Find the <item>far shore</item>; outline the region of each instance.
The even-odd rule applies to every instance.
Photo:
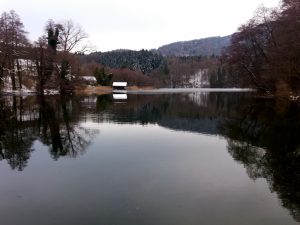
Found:
[[[108,94],[113,92],[113,90],[111,86],[95,86],[86,85],[86,86],[75,87],[75,94],[80,95],[95,95]],[[135,91],[139,91],[153,90],[157,89],[151,86],[129,86],[124,91],[128,92]]]
[[[254,89],[238,88],[157,88],[150,86],[129,86],[123,91],[115,91],[118,92],[122,92],[130,94],[154,94],[173,93],[177,93],[202,92],[244,92],[255,91]],[[86,86],[79,88],[75,89],[75,94],[82,95],[96,95],[107,94],[115,92],[110,86]]]
[[[157,94],[195,93],[197,92],[200,93],[209,93],[217,92],[221,93],[246,92],[256,92],[256,89],[246,88],[158,88],[150,86],[129,86],[124,90],[115,90],[110,86],[97,86],[85,85],[81,85],[76,87],[73,93],[75,95],[81,96],[102,95],[110,94],[114,93],[135,94],[135,95],[140,94],[150,94],[148,95]],[[8,90],[0,92],[0,96],[33,96],[38,95],[38,92],[29,90]],[[261,95],[258,91],[257,93],[256,98],[281,99],[287,99],[296,102],[300,102],[300,96],[298,95],[283,96],[277,95],[278,96],[272,95]],[[45,96],[55,95],[59,95],[59,90],[45,90]]]
[[[85,96],[96,95],[111,94],[109,93],[119,92],[131,94],[148,94],[181,93],[204,92],[251,92],[256,90],[248,88],[158,88],[150,86],[129,86],[123,91],[114,91],[111,86],[100,86],[82,85],[76,87],[74,91],[74,95],[83,95]],[[9,95],[22,96],[35,95],[39,94],[35,91],[31,91],[27,90],[26,91],[18,90],[13,91],[8,90],[6,91],[0,92],[0,95]],[[47,90],[44,95],[57,95],[59,94],[58,90]]]

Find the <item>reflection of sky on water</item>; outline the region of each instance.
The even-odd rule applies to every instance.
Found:
[[[261,220],[271,224],[294,224],[287,211],[280,207],[275,194],[271,194],[265,181],[260,179],[254,182],[246,175],[245,170],[241,164],[237,164],[228,153],[226,147],[226,140],[217,136],[212,136],[173,131],[156,125],[139,125],[100,123],[85,123],[81,126],[100,130],[85,154],[77,160],[59,159],[56,163],[48,157],[44,146],[37,141],[34,146],[35,150],[31,162],[23,173],[19,174],[10,170],[5,164],[0,164],[0,175],[6,181],[0,184],[2,200],[0,204],[1,220],[7,224],[11,221],[18,223],[22,220],[22,224],[53,224],[57,219],[59,224],[81,224],[87,221],[91,224],[126,224],[164,224],[229,224],[260,224]],[[23,216],[15,217],[16,213]]]

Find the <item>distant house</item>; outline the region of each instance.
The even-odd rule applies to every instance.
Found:
[[[112,86],[113,90],[126,90],[127,84],[127,82],[113,82]]]
[[[86,84],[93,85],[97,84],[97,81],[95,77],[93,76],[81,76],[80,79]]]

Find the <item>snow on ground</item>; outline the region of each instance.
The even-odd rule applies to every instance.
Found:
[[[4,87],[2,91],[0,91],[4,94],[11,95],[20,95],[24,96],[29,95],[33,95],[37,94],[37,92],[36,90],[32,90],[28,88],[24,85],[23,84],[21,89],[13,90],[12,85],[11,78],[9,77],[7,77],[3,79],[4,85]],[[44,92],[45,95],[55,95],[59,94],[59,91],[54,89],[45,89]]]
[[[200,70],[190,77],[187,84],[184,85],[187,87],[199,88],[204,87],[209,87],[210,84],[209,81],[207,74],[208,70],[206,69],[200,69]]]
[[[59,90],[51,89],[46,89],[45,91],[44,89],[44,94],[47,95],[58,95],[59,94]]]
[[[6,94],[19,95],[29,95],[37,93],[35,92],[37,91],[29,89],[24,85],[23,84],[21,89],[13,90],[12,85],[11,78],[9,77],[7,77],[3,79],[4,85],[4,89],[3,87],[2,93]]]
[[[296,101],[300,100],[300,96],[291,95],[290,98],[292,101]]]

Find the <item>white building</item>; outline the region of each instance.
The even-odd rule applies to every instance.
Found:
[[[113,82],[113,85],[112,83],[113,90],[126,90],[127,84],[127,82]]]

